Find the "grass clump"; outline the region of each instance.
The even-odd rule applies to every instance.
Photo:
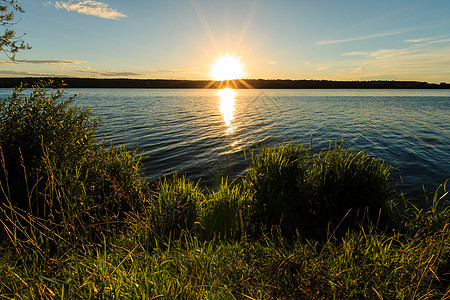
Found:
[[[112,147],[108,148],[94,140],[95,130],[100,122],[91,118],[91,110],[73,106],[74,97],[65,97],[62,90],[52,92],[44,85],[36,85],[28,96],[23,96],[24,87],[14,90],[12,96],[1,101],[0,110],[0,147],[2,171],[0,177],[2,194],[0,194],[2,233],[14,244],[20,241],[40,248],[43,243],[47,251],[55,252],[58,247],[73,247],[74,243],[92,242],[101,238],[105,230],[113,230],[124,220],[126,213],[141,209],[145,198],[146,183],[142,176],[136,152],[130,152]]]
[[[216,191],[207,191],[206,198],[202,203],[201,208],[201,213],[199,221],[203,228],[203,235],[210,238],[217,236],[229,238],[245,238],[249,232],[252,226],[250,216],[251,214],[249,202],[249,193],[240,184],[232,183],[230,184],[224,179],[219,187]]]
[[[198,220],[199,210],[199,206],[203,200],[204,196],[201,189],[198,184],[191,181],[187,181],[185,175],[174,174],[172,178],[163,177],[158,180],[153,188],[154,192],[151,203],[147,208],[150,219],[149,221],[153,224],[153,228],[161,234],[178,233],[183,230],[192,230],[195,224]]]
[[[23,98],[21,89],[14,92],[12,97],[1,102],[0,145],[1,152],[0,253],[0,297],[8,299],[65,299],[337,299],[437,299],[450,297],[450,232],[447,182],[428,195],[429,209],[410,208],[404,214],[390,215],[391,201],[396,198],[395,186],[389,179],[390,166],[364,152],[355,152],[339,143],[322,151],[300,143],[285,143],[275,148],[261,147],[251,154],[252,165],[242,179],[228,183],[225,179],[217,190],[209,190],[179,174],[149,182],[143,177],[137,153],[99,143],[93,139],[98,121],[90,119],[90,111],[74,107],[72,96],[65,100],[62,91],[51,93],[44,87],[36,87],[29,98]],[[75,127],[70,133],[60,126],[65,122]]]
[[[300,198],[306,191],[304,183],[306,170],[307,166],[304,160],[312,149],[306,148],[301,143],[295,144],[288,144],[281,144],[278,148],[262,147],[258,149],[259,155],[256,155],[254,151],[251,152],[251,167],[247,172],[243,181],[243,185],[251,194],[250,207],[252,223],[256,226],[269,226],[289,223],[295,225],[300,223],[300,219],[306,214],[309,208],[308,202]]]
[[[345,223],[351,225],[365,218],[373,222],[379,222],[380,213],[388,215],[389,204],[396,196],[395,186],[389,179],[390,167],[385,165],[383,161],[363,152],[356,152],[337,143],[327,150],[315,151],[311,145],[305,146],[300,143],[282,144],[276,148],[264,147],[259,148],[258,155],[251,153],[252,166],[247,172],[243,182],[245,188],[252,192],[251,201],[254,222],[269,228],[274,225],[281,225],[288,231],[305,230],[311,233],[311,226],[319,230],[325,228],[329,225],[337,224],[345,218]]]
[[[70,167],[92,151],[92,139],[99,122],[91,118],[91,111],[87,109],[76,108],[71,106],[74,96],[59,102],[62,95],[62,91],[49,92],[46,86],[36,85],[29,96],[23,97],[24,86],[14,90],[12,96],[1,100],[0,107],[0,140],[3,171],[0,178],[5,182],[15,183],[8,186],[8,195],[1,195],[2,202],[6,201],[5,196],[14,203],[12,204],[23,209],[33,210],[33,214],[44,217],[45,212],[44,202],[36,193],[29,195],[34,191],[38,190],[45,185],[46,175],[45,167],[52,165],[59,169]],[[35,182],[40,188],[32,186]],[[44,163],[45,159],[50,160]]]

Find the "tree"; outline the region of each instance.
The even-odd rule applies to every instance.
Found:
[[[17,0],[0,0],[0,26],[7,28],[5,30],[2,35],[0,32],[0,50],[4,52],[9,59],[14,60],[16,53],[20,50],[26,50],[32,48],[22,40],[23,36],[16,36],[16,32],[8,27],[16,24],[19,20],[18,21],[15,12],[22,13],[25,11],[17,4]]]

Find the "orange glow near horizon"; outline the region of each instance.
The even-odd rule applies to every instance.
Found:
[[[215,63],[212,67],[211,75],[213,79],[218,81],[231,80],[240,79],[246,74],[243,70],[243,66],[239,58],[232,56],[228,56],[221,57],[215,61]]]

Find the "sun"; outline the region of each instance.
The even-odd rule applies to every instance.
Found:
[[[215,63],[212,67],[211,75],[214,80],[220,81],[229,80],[240,79],[246,74],[243,70],[243,66],[239,58],[232,56],[224,56],[216,59]]]

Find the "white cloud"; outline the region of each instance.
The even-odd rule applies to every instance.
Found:
[[[418,51],[416,50],[411,48],[411,49],[406,48],[404,49],[381,49],[373,52],[366,55],[368,57],[373,57],[377,59],[384,59],[408,55],[412,53]]]
[[[441,40],[437,40],[428,42],[428,44],[444,43],[446,43],[450,42],[450,39],[439,39]]]
[[[406,55],[419,50],[412,48],[404,48],[402,49],[380,49],[375,51],[369,52],[361,51],[347,52],[342,54],[342,55],[347,56],[362,56],[370,58],[383,59],[389,58],[397,56],[401,56]]]
[[[67,75],[61,74],[44,73],[36,72],[25,71],[9,70],[0,70],[0,75],[7,76],[15,77],[19,76],[24,77],[67,77]]]
[[[324,67],[319,67],[318,70],[323,71],[321,70],[326,70],[330,67],[326,66]]]
[[[379,33],[362,36],[348,38],[344,39],[334,40],[325,40],[317,42],[316,44],[322,45],[323,44],[332,44],[348,42],[361,40],[377,38],[382,37],[397,35],[412,30],[410,29],[401,29],[399,30],[394,30],[392,31]]]
[[[93,0],[85,0],[83,1],[75,1],[77,2],[70,1],[66,2],[62,1],[56,1],[54,5],[57,9],[65,9],[68,11],[74,11],[82,14],[94,16],[107,19],[113,19],[117,20],[121,18],[127,17],[126,15],[114,9],[110,8],[108,4],[101,2]]]
[[[58,66],[76,64],[80,64],[85,62],[80,61],[66,60],[16,60],[14,61],[0,61],[0,65],[9,64],[36,64],[41,65]]]
[[[347,56],[366,56],[370,54],[369,52],[359,51],[354,51],[352,52],[347,52],[342,54],[342,55]]]
[[[341,70],[344,72],[356,73],[360,73],[366,68],[362,67],[357,67],[359,68],[347,69]]]
[[[411,43],[419,43],[427,41],[434,39],[435,38],[420,38],[418,39],[411,39],[405,40],[402,42]]]
[[[442,43],[446,43],[450,42],[450,38],[446,37],[441,35],[442,36],[438,36],[425,38],[412,39],[404,40],[403,42],[407,43],[411,43],[420,44],[415,46],[422,46],[426,45]]]
[[[191,68],[187,68],[185,69],[181,68],[179,69],[164,69],[150,70],[150,72],[155,73],[165,73],[186,74],[201,74],[200,70],[199,68],[195,68],[189,69]]]
[[[0,70],[0,76],[21,77],[19,76],[26,77],[79,77],[83,76],[96,77],[105,77],[103,78],[111,77],[115,78],[119,77],[134,77],[142,74],[131,72],[116,71],[108,72],[101,72],[92,70],[88,67],[75,71],[81,74],[76,76],[72,71],[68,73],[49,73],[28,71],[16,70]]]
[[[417,80],[417,77],[427,81],[436,82],[449,81],[448,69],[450,65],[450,47],[437,48],[427,47],[415,48],[412,47],[403,49],[385,49],[373,52],[367,55],[365,60],[359,60],[355,62],[365,66],[369,69],[371,74],[380,74],[391,73],[404,80]]]
[[[277,64],[280,62],[276,61],[268,61],[265,63],[270,64]]]
[[[93,76],[115,77],[129,77],[141,75],[141,74],[133,72],[119,71],[102,72],[98,71],[91,70],[91,68],[87,67],[79,70],[78,71],[78,72],[92,75]]]
[[[343,53],[344,56],[353,56],[351,60],[346,61],[346,64],[367,67],[363,74],[367,74],[372,77],[387,78],[406,80],[423,80],[431,82],[446,82],[450,81],[449,73],[450,59],[450,39],[446,36],[436,36],[405,40],[401,42],[413,43],[396,49],[392,48],[379,49],[373,50],[351,51]],[[350,76],[358,69],[343,68],[341,70]]]

